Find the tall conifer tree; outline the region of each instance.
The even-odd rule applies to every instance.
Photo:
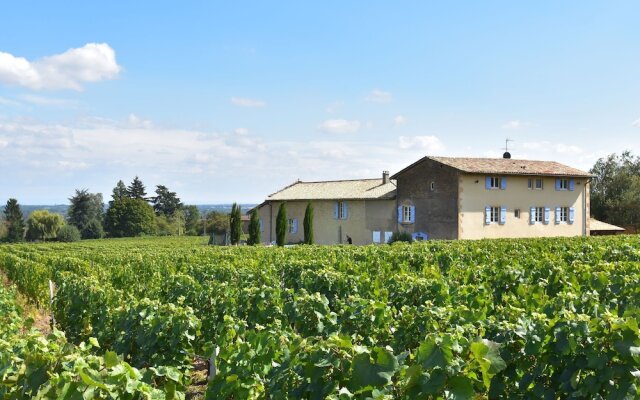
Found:
[[[286,207],[285,203],[281,203],[278,212],[276,219],[276,242],[278,246],[284,246],[286,240],[286,236],[288,228],[288,223]]]
[[[314,242],[313,224],[314,212],[313,206],[311,202],[309,202],[306,207],[303,225],[304,225],[304,244],[313,244]]]

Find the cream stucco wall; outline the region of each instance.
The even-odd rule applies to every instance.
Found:
[[[458,226],[460,239],[467,239],[521,237],[577,236],[588,234],[586,227],[589,213],[588,206],[588,180],[584,178],[575,178],[575,191],[566,190],[556,191],[555,186],[555,177],[543,177],[543,190],[536,190],[528,189],[528,179],[536,177],[518,176],[507,176],[507,186],[505,190],[495,189],[489,190],[485,189],[485,175],[459,174],[459,202]],[[497,223],[485,224],[485,210],[486,206],[501,206],[507,208],[507,216],[505,225],[501,225]],[[550,207],[550,223],[530,223],[530,207]],[[575,218],[573,223],[555,223],[555,207],[575,207]],[[514,218],[514,209],[520,209],[520,218]]]
[[[373,231],[381,231],[384,237],[384,231],[395,231],[395,200],[346,200],[348,208],[348,214],[347,219],[334,219],[336,201],[328,200],[317,200],[312,202],[314,207],[314,238],[316,244],[334,244],[347,242],[347,235],[351,237],[355,245],[371,244]],[[275,222],[281,201],[274,201],[263,204],[259,209],[259,216],[262,221],[263,227],[261,234],[261,241],[266,244],[276,241]],[[298,233],[287,233],[286,243],[297,243],[302,241],[304,237],[304,231],[303,222],[307,201],[286,201],[287,218],[296,218],[298,222]]]

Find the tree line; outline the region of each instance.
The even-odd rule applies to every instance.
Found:
[[[229,215],[215,211],[207,213],[203,218],[195,205],[184,205],[177,194],[164,185],[156,185],[155,196],[147,197],[146,187],[140,179],[136,176],[128,187],[121,179],[113,190],[110,201],[105,206],[102,193],[91,193],[86,189],[76,189],[74,195],[68,199],[70,203],[66,219],[62,215],[44,210],[35,210],[29,217],[25,219],[18,201],[12,197],[5,205],[0,223],[0,240],[11,242],[56,240],[61,241],[74,241],[82,239],[97,239],[105,237],[128,237],[144,235],[197,235],[214,232],[226,232],[229,228]]]

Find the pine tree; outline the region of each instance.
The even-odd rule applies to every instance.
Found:
[[[314,242],[313,224],[314,212],[313,206],[311,202],[309,202],[306,207],[303,225],[304,225],[304,244],[313,244]]]
[[[25,224],[22,212],[20,207],[16,199],[12,198],[8,200],[4,209],[5,220],[6,220],[8,227],[8,234],[6,240],[10,242],[19,242],[24,240]]]
[[[241,207],[235,203],[233,203],[231,212],[230,217],[230,241],[232,245],[236,245],[240,242],[241,230],[242,230],[241,225]]]
[[[146,189],[144,185],[140,179],[136,176],[129,187],[127,187],[127,194],[130,198],[135,199],[147,200],[146,198],[147,192],[146,194]]]
[[[104,234],[102,226],[103,212],[103,199],[100,193],[94,194],[90,193],[85,189],[80,190],[76,189],[75,195],[69,198],[70,204],[67,217],[68,223],[76,227],[79,231],[83,239],[94,239],[101,238]]]
[[[249,225],[249,234],[248,245],[255,245],[259,244],[261,240],[260,235],[260,224],[258,216],[258,212],[257,209],[252,210]]]
[[[115,201],[117,201],[130,196],[127,188],[122,180],[119,180],[116,186],[113,190],[112,195],[112,200],[110,204]]]
[[[287,213],[285,203],[281,203],[278,212],[276,219],[276,242],[278,246],[284,246],[286,240],[286,236],[288,228],[288,224]]]

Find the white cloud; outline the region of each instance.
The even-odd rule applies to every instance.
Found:
[[[318,129],[326,133],[345,134],[355,133],[359,131],[361,124],[359,121],[355,120],[335,119],[327,120],[318,126]]]
[[[246,128],[236,128],[234,131],[237,135],[244,136],[248,135],[249,134],[249,130]]]
[[[520,120],[511,120],[502,125],[502,129],[515,130],[521,129],[532,125],[528,122],[525,122]]]
[[[395,126],[399,126],[404,125],[407,121],[406,117],[402,116],[403,115],[399,115],[394,118],[394,124]]]
[[[139,128],[149,129],[153,127],[153,123],[149,120],[144,119],[138,116],[133,113],[130,113],[127,119],[128,124],[132,127]]]
[[[17,57],[9,53],[0,52],[0,82],[13,86],[20,86],[35,90],[44,89],[66,89],[81,90],[84,83],[113,79],[117,77],[122,68],[117,64],[114,50],[106,43],[89,43],[82,47],[70,49],[63,53],[46,57],[33,61],[29,61],[22,57]]]
[[[7,147],[9,142],[7,140],[1,139],[0,140],[0,148],[4,148]]]
[[[0,97],[0,105],[11,106],[18,106],[22,104],[14,100],[2,97]]]
[[[237,97],[232,97],[231,99],[231,103],[235,105],[240,107],[255,108],[261,108],[266,106],[266,103],[264,101],[256,99]]]
[[[419,150],[423,152],[431,153],[438,152],[444,149],[443,145],[439,138],[435,136],[399,136],[399,145],[400,149],[408,149]]]
[[[31,104],[47,106],[64,107],[71,107],[76,105],[76,102],[70,99],[54,98],[42,96],[30,94],[24,94],[18,97],[22,100]]]
[[[392,94],[390,92],[386,92],[379,89],[375,89],[371,91],[369,95],[365,97],[365,100],[369,102],[378,103],[387,103],[391,102],[392,98]]]
[[[636,120],[632,123],[632,126],[636,127],[640,127],[640,118]]]

